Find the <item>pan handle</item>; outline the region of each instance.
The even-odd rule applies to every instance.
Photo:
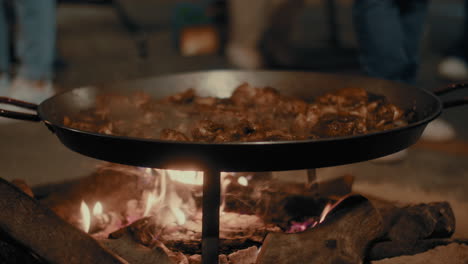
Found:
[[[443,103],[443,107],[444,109],[458,106],[463,105],[468,105],[468,97],[464,97],[464,98],[452,100],[444,102]]]
[[[463,89],[468,88],[468,83],[458,83],[456,84],[451,84],[441,89],[439,89],[435,91],[434,92],[435,95],[440,96],[447,94],[454,91]],[[457,99],[444,102],[443,103],[443,108],[449,108],[458,106],[463,105],[467,105],[468,103],[468,97],[464,97],[466,98]]]
[[[433,91],[434,94],[438,96],[441,96],[454,91],[466,88],[468,88],[468,83],[457,83],[455,84],[451,84],[447,86],[437,90]]]
[[[5,117],[9,118],[36,122],[41,121],[41,119],[38,114],[31,114],[13,111],[2,109],[0,107],[0,117]],[[6,97],[1,97],[0,95],[0,104],[4,104],[13,105],[18,107],[27,109],[35,111],[37,111],[39,105],[31,103]]]

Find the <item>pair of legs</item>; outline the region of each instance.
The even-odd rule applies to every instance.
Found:
[[[16,44],[17,55],[20,61],[20,65],[17,71],[17,76],[29,80],[48,80],[52,79],[53,63],[55,52],[56,22],[56,13],[55,0],[12,0],[13,3],[19,28],[18,29]],[[5,0],[0,0],[0,73],[7,74],[11,72],[9,48],[9,37],[5,11]]]
[[[468,61],[468,49],[467,51],[468,43],[468,0],[465,0],[464,5],[464,11],[463,28],[463,32],[461,32],[461,35],[459,41],[457,42],[449,53],[452,56],[456,56]]]
[[[443,59],[439,65],[438,71],[440,76],[446,79],[453,81],[464,81],[468,80],[468,19],[468,0],[465,0],[464,5],[464,14],[462,31],[458,40],[445,56],[447,57]]]
[[[420,60],[420,43],[422,38],[428,6],[428,0],[355,0],[353,8],[353,18],[360,49],[362,67],[367,75],[378,78],[403,82],[412,84],[416,81]],[[439,119],[428,125],[423,135],[423,139],[434,141],[446,141],[455,137],[455,132],[451,125]],[[398,160],[405,156],[406,150],[378,160],[385,161],[391,161]]]
[[[420,41],[424,30],[424,24],[428,6],[428,0],[355,0],[353,8],[353,20],[360,49],[362,67],[369,76],[386,79],[410,83],[415,82],[419,66]]]

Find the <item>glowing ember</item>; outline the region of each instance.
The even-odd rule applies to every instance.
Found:
[[[325,206],[321,213],[319,220],[317,222],[316,218],[310,218],[302,222],[297,222],[293,221],[291,224],[290,228],[285,232],[287,233],[295,233],[302,232],[310,228],[314,228],[315,227],[319,224],[323,223],[327,216],[332,210],[339,202],[333,204],[329,202]]]
[[[288,233],[295,233],[302,232],[306,230],[311,227],[315,227],[317,224],[316,220],[314,218],[310,218],[303,222],[297,222],[293,221],[290,228],[285,232]]]
[[[167,173],[169,177],[172,181],[176,181],[182,183],[194,185],[203,185],[203,172],[193,171],[187,171],[169,170],[164,171]]]
[[[331,203],[327,203],[322,212],[319,220],[319,223],[322,223],[333,208],[334,207]]]
[[[93,208],[93,215],[96,216],[101,215],[103,212],[103,208],[101,203],[99,202],[97,202]]]
[[[238,183],[243,186],[248,186],[248,181],[246,177],[242,176],[238,178]]]
[[[82,200],[80,210],[82,218],[82,228],[84,232],[88,233],[91,225],[91,217],[90,210],[87,204],[83,201]]]

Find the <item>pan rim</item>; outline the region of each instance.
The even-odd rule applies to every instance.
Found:
[[[440,98],[433,93],[425,89],[416,86],[405,84],[407,86],[417,90],[427,95],[437,102],[437,108],[429,115],[425,118],[405,126],[385,130],[362,134],[336,137],[331,137],[314,139],[296,140],[263,141],[243,142],[234,141],[232,142],[204,142],[182,141],[165,140],[148,138],[139,138],[135,137],[111,135],[88,131],[80,130],[65,126],[52,121],[48,118],[43,106],[61,95],[69,93],[81,89],[96,87],[98,85],[79,87],[58,93],[41,103],[38,107],[38,114],[44,123],[50,126],[58,128],[72,132],[90,136],[97,137],[130,141],[138,141],[143,143],[166,144],[204,146],[216,147],[217,146],[223,147],[230,146],[247,146],[284,145],[305,144],[316,143],[318,144],[351,140],[356,140],[367,137],[383,135],[390,133],[395,133],[423,125],[428,123],[437,118],[442,112],[443,108],[443,104]],[[151,78],[158,79],[181,77],[185,75],[191,75],[213,73],[287,73],[310,74],[328,76],[345,76],[378,81],[382,81],[403,85],[395,81],[386,80],[367,76],[356,76],[348,74],[339,74],[303,71],[262,70],[247,71],[243,70],[209,70],[207,71],[193,71],[157,76]],[[144,80],[145,78],[133,80],[134,81]]]

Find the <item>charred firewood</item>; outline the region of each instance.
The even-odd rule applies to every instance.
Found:
[[[130,225],[120,229],[110,234],[109,238],[113,239],[117,239],[126,235],[128,235],[137,243],[145,246],[150,247],[155,243],[157,236],[161,233],[162,229],[157,223],[157,220],[153,217],[145,217],[135,222]]]
[[[177,236],[171,236],[175,230],[164,231],[164,228],[158,225],[158,221],[155,216],[143,218],[137,221],[132,224],[110,234],[109,239],[119,239],[123,238],[125,240],[130,239],[135,243],[149,248],[160,247],[161,242],[171,252],[181,252],[188,255],[202,254],[202,241],[201,236],[193,235],[193,231],[184,230],[181,226]],[[230,254],[238,250],[244,249],[253,246],[261,246],[263,238],[267,234],[268,230],[250,230],[241,235],[239,230],[230,232],[221,230],[221,234],[219,252],[223,254]]]
[[[337,207],[324,223],[316,227],[300,233],[291,234],[277,233],[271,233],[267,236],[257,259],[257,264],[270,263],[296,264],[299,263],[320,263],[324,264],[329,263],[355,264],[362,263],[365,257],[365,252],[371,242],[381,236],[383,224],[381,217],[378,212],[366,198],[356,195],[346,199]]]
[[[444,245],[435,247],[435,248],[419,254],[413,255],[398,256],[398,257],[384,259],[376,261],[372,261],[371,264],[422,264],[438,264],[442,263],[459,264],[464,264],[468,262],[468,246],[463,244],[455,243],[450,244],[445,246]]]
[[[162,264],[172,264],[178,262],[172,262],[166,250],[160,245],[153,243],[151,247],[147,247],[135,241],[135,238],[128,232],[120,232],[117,238],[105,239],[99,241],[103,246],[123,258],[130,263],[141,264],[151,264],[155,263]]]
[[[398,204],[380,200],[373,198],[372,201],[374,205],[378,210],[385,222],[385,228],[386,232],[382,239],[401,243],[412,244],[421,239],[438,238],[449,238],[455,232],[455,219],[453,211],[449,203],[445,202],[434,202],[426,204],[408,205],[398,205]]]
[[[228,238],[230,239],[222,238],[220,239],[219,250],[220,254],[230,254],[239,250],[243,250],[252,247],[260,247],[263,243],[243,237],[238,238]],[[186,254],[190,255],[201,254],[202,250],[201,239],[199,240],[173,240],[163,241],[164,245],[170,249],[174,251],[180,251]]]
[[[305,218],[315,217],[319,217],[325,205],[332,200],[350,193],[352,189],[353,177],[349,175],[330,180],[317,183],[305,184],[266,180],[255,182],[248,186],[242,186],[234,183],[229,185],[226,191],[225,200],[225,211],[247,214],[255,214],[267,223],[272,223],[284,227],[292,221],[300,221]]]
[[[14,241],[10,238],[8,234],[5,233],[0,230],[0,263],[7,264],[15,264],[19,263],[26,264],[46,264],[46,262],[39,257],[35,255],[28,249]]]
[[[101,263],[127,263],[117,256],[100,246],[98,242],[93,239],[86,234],[64,221],[49,209],[43,206],[37,201],[25,194],[17,187],[0,178],[0,192],[3,196],[0,200],[0,230],[7,232],[10,237],[19,244],[31,251],[47,262],[68,264],[79,263],[94,263],[97,259]]]
[[[61,217],[69,222],[71,222],[79,217],[79,210],[81,201],[85,201],[89,204],[93,204],[99,201],[106,206],[106,210],[118,213],[124,215],[127,208],[127,202],[131,200],[139,200],[142,196],[143,191],[149,188],[153,188],[152,184],[154,180],[151,175],[146,175],[143,170],[136,167],[120,165],[111,163],[104,163],[94,172],[88,176],[72,184],[68,184],[56,191],[41,200],[42,203],[50,208]]]
[[[447,245],[454,243],[463,244],[468,245],[468,241],[459,240],[443,239],[428,239],[424,240],[419,240],[409,245],[405,243],[390,241],[381,242],[374,244],[367,254],[367,260],[377,260],[394,257],[406,255],[413,255],[424,252],[428,250],[432,249],[438,246]]]

